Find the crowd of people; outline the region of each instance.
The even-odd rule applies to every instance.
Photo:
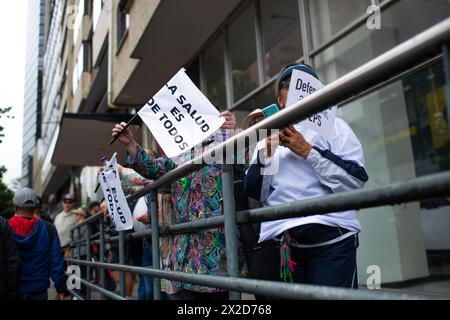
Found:
[[[368,178],[364,165],[364,158],[361,145],[349,125],[337,116],[334,127],[335,135],[331,141],[297,123],[258,143],[247,165],[234,165],[236,184],[236,209],[242,209],[252,203],[266,207],[363,187]],[[238,228],[240,277],[352,288],[357,288],[356,253],[360,228],[355,209],[349,211],[278,220]],[[64,255],[86,260],[86,247],[72,247],[71,241],[86,238],[85,229],[71,239],[71,229],[90,215],[104,214],[109,236],[114,235],[114,226],[110,219],[106,203],[95,202],[75,209],[76,198],[70,193],[63,197],[63,210],[56,217],[53,225],[44,219],[43,213],[39,211],[39,200],[33,190],[25,188],[18,191],[14,196],[15,216],[7,222],[0,220],[1,231],[0,262],[1,269],[0,296],[25,299],[46,299],[50,277],[54,283],[59,299],[65,299]],[[158,224],[163,227],[223,215],[222,170],[221,164],[210,164],[158,190]],[[125,123],[116,124],[111,133],[127,148],[127,157],[118,170],[125,195],[134,193],[153,181],[240,131],[235,117],[230,111],[221,112],[226,121],[213,136],[177,158],[170,158],[153,150],[140,147]],[[164,270],[221,276],[228,275],[224,227],[205,230],[160,236],[159,243],[161,260],[159,268]],[[162,298],[173,300],[228,300],[228,292],[221,289],[161,279]],[[125,248],[125,265],[152,267],[152,255],[150,239],[128,239]],[[297,64],[284,67],[276,83],[275,94],[276,102],[281,109],[286,107],[290,79],[294,69],[304,72],[318,79],[318,75],[310,66]],[[143,231],[151,227],[148,195],[129,204],[133,215],[133,231]],[[153,277],[139,276],[138,298],[144,300],[153,299]],[[109,242],[107,262],[119,263],[118,242]],[[126,296],[131,299],[136,279],[134,273],[126,273]],[[118,272],[107,272],[107,290],[117,290]],[[270,175],[262,174],[262,168],[269,166],[275,158],[283,165]],[[98,281],[98,271],[94,269],[93,282]],[[94,259],[98,257],[98,248],[92,248]],[[93,229],[91,234],[98,234],[99,229]],[[85,279],[87,269],[81,269]]]

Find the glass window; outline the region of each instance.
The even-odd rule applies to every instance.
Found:
[[[229,47],[231,58],[233,89],[233,95],[234,101],[237,101],[258,86],[258,72],[256,50],[255,25],[254,7],[250,4],[240,15],[237,19],[232,22],[228,29]]]
[[[195,85],[199,88],[200,88],[200,79],[199,60],[197,56],[190,64],[190,65],[186,67],[186,73]]]
[[[93,0],[92,9],[93,29],[94,33],[103,7],[104,1],[105,0]]]
[[[274,95],[274,84],[271,84],[254,95],[248,99],[247,99],[238,105],[237,109],[241,110],[245,110],[250,112],[258,108],[262,109],[263,108],[271,104],[276,102]]]
[[[297,60],[303,56],[302,38],[301,38],[299,17],[298,0],[292,0],[276,1],[270,0],[260,0],[260,6],[264,53],[265,80],[274,76],[280,71],[282,67]]]
[[[126,35],[128,31],[129,25],[129,5],[128,0],[122,0],[119,4],[117,10],[117,41],[119,47],[121,43]]]
[[[368,6],[371,6],[371,0],[310,0],[308,3],[308,7],[312,32],[311,33],[313,43],[313,47],[317,47],[325,42],[342,29],[356,19],[366,14]]]
[[[403,42],[416,34],[437,23],[447,18],[450,14],[450,5],[448,1],[443,0],[439,0],[431,2],[423,0],[403,0],[393,5],[381,15],[381,30],[370,30],[364,25],[340,41],[319,54],[314,59],[315,66],[321,77],[325,82],[330,82],[358,67]]]
[[[84,62],[84,47],[82,46],[81,45],[78,55],[77,59],[75,63],[72,75],[72,95],[75,95],[77,88],[83,72]]]
[[[205,91],[207,96],[215,107],[221,110],[225,109],[227,105],[226,102],[226,97],[224,65],[224,37],[222,33],[204,52],[202,58],[202,66],[205,85]]]
[[[349,123],[363,146],[365,158],[365,166],[369,176],[366,188],[406,180],[425,175],[450,170],[450,139],[448,118],[446,114],[444,89],[445,81],[442,62],[427,66],[400,80],[350,103],[338,109],[338,115]],[[449,293],[450,262],[448,252],[450,248],[450,237],[448,231],[450,224],[450,198],[443,198],[392,206],[388,206],[362,210],[358,213],[362,228],[360,236],[361,243],[358,259],[358,266],[363,270],[360,274],[360,283],[364,284],[368,275],[365,271],[368,265],[376,264],[382,269],[382,287],[397,289]],[[421,278],[420,282],[404,281]]]
[[[82,20],[84,13],[84,0],[79,0],[76,15],[76,17],[74,21],[73,32],[73,44],[75,45],[76,43],[81,30]]]
[[[404,93],[406,102],[408,109],[408,115],[410,126],[414,128],[411,140],[415,158],[415,169],[418,176],[449,170],[450,170],[450,133],[447,119],[445,103],[445,80],[442,63],[438,63],[423,70],[407,78],[403,81]],[[422,204],[422,206],[429,207],[436,206],[436,202],[433,200]],[[450,206],[450,198],[444,199],[446,204]]]

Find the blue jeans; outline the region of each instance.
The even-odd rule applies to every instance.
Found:
[[[153,289],[153,278],[149,276],[140,275],[140,279],[138,293],[138,300],[153,300],[154,296]],[[146,239],[143,239],[142,265],[144,267],[152,267],[152,250],[150,241]]]

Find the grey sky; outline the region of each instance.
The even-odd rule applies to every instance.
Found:
[[[1,125],[5,127],[5,137],[0,145],[0,166],[4,165],[8,170],[5,177],[5,181],[10,185],[11,181],[21,176],[22,136],[23,108],[24,88],[24,73],[25,57],[26,37],[27,1],[23,0],[7,1],[3,0],[0,12],[0,38],[2,43],[0,53],[0,107],[7,107],[12,106],[15,119],[0,119]]]

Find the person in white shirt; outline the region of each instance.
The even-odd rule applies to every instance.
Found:
[[[279,135],[272,136],[259,143],[253,154],[252,160],[244,181],[246,193],[268,207],[363,187],[368,178],[364,165],[364,157],[361,144],[349,125],[342,119],[336,117],[334,126],[335,136],[329,141],[314,131],[299,124],[280,130]],[[252,277],[260,279],[292,281],[301,283],[352,288],[357,288],[356,251],[358,244],[358,234],[361,228],[354,209],[348,211],[262,222],[258,245],[255,249],[253,264]],[[282,71],[277,82],[276,92],[277,102],[280,108],[285,108],[292,70],[299,70],[307,73],[318,79],[317,73],[308,65],[290,65]],[[275,161],[279,162],[277,169],[270,175],[263,175],[263,169]]]
[[[76,215],[73,211],[75,204],[75,198],[73,194],[69,193],[64,195],[62,200],[63,202],[63,211],[58,214],[54,220],[54,224],[58,233],[60,240],[61,246],[65,252],[71,240],[71,229],[77,224]]]

